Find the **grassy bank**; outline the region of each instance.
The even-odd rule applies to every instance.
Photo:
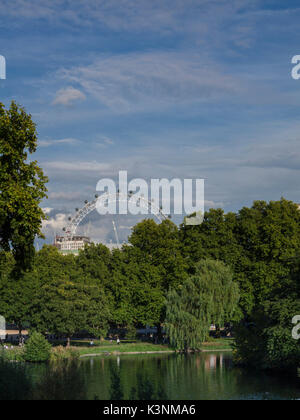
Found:
[[[141,342],[132,342],[122,341],[118,346],[115,342],[111,343],[106,341],[104,342],[96,341],[94,346],[90,346],[89,342],[81,341],[72,342],[72,346],[76,347],[79,352],[81,356],[89,354],[122,353],[131,353],[158,352],[169,352],[173,350],[167,345],[156,344]],[[232,350],[233,343],[234,339],[212,339],[211,341],[203,343],[201,351],[228,351]]]
[[[107,342],[95,342],[95,346],[90,346],[89,343],[81,342],[82,343],[77,343],[75,348],[79,351],[80,355],[92,354],[111,353],[126,353],[143,352],[166,351],[172,350],[166,345],[162,345],[143,342],[130,342],[122,341],[119,345],[114,342],[113,343]]]
[[[167,345],[156,344],[136,341],[136,342],[123,340],[119,345],[114,341],[112,342],[95,340],[93,346],[90,345],[90,341],[86,340],[72,340],[71,345],[70,352],[63,351],[62,347],[57,347],[62,345],[62,342],[55,342],[52,351],[53,358],[57,357],[60,358],[66,357],[67,358],[75,355],[82,356],[93,354],[93,355],[125,353],[136,353],[159,352],[169,352],[173,350]],[[211,339],[209,342],[203,343],[201,350],[204,351],[228,351],[232,350],[234,339]],[[23,349],[16,346],[4,351],[5,359],[11,361],[23,361]]]
[[[227,339],[220,338],[222,339],[213,339],[210,341],[202,344],[202,351],[216,351],[216,350],[220,351],[224,350],[225,351],[232,351],[233,349],[234,339],[225,338]]]

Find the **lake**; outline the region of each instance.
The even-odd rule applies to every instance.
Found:
[[[233,366],[231,353],[222,353],[213,352],[191,355],[165,354],[140,355],[104,356],[92,358],[82,359],[77,373],[79,383],[76,385],[77,376],[71,371],[69,382],[73,386],[69,391],[68,378],[64,374],[64,390],[77,399],[147,399],[190,400],[218,400],[261,399],[265,400],[276,399],[300,399],[300,378],[295,375],[285,376],[271,375],[264,373],[244,370]],[[28,367],[33,378],[37,380],[45,374],[49,368],[45,366],[32,366]]]

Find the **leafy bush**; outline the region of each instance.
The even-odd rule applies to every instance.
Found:
[[[4,360],[13,362],[14,361],[20,362],[24,361],[24,348],[16,347],[11,347],[11,348],[4,350],[3,348],[1,356]]]
[[[78,360],[80,355],[79,351],[71,347],[72,348],[68,348],[61,346],[56,346],[58,347],[53,347],[51,353],[50,358],[50,362],[55,363],[62,361],[67,361]]]
[[[25,347],[24,356],[24,360],[28,362],[45,362],[49,361],[51,352],[51,344],[45,339],[43,335],[37,332],[33,332],[30,337]]]

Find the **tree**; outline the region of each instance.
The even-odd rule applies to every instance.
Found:
[[[18,326],[20,340],[22,331],[25,325],[29,323],[31,318],[31,310],[33,303],[33,297],[39,285],[37,274],[35,271],[29,271],[20,275],[15,268],[16,263],[11,253],[2,253],[0,256],[0,314],[5,317],[6,321]]]
[[[31,159],[31,155],[37,150],[37,136],[36,127],[32,120],[30,115],[25,112],[24,108],[20,107],[13,101],[9,109],[5,110],[4,105],[0,103],[0,248],[7,251],[12,250],[17,263],[17,268],[26,268],[32,261],[34,254],[34,241],[36,236],[42,236],[41,225],[45,215],[39,206],[42,200],[46,195],[46,185],[47,180],[37,162]]]
[[[181,254],[181,247],[178,228],[174,223],[169,220],[165,220],[161,224],[157,224],[154,220],[148,219],[136,225],[133,229],[132,235],[130,236],[129,241],[134,247],[138,248],[151,264],[159,269],[161,277],[162,285],[163,290],[168,291],[170,287],[176,287],[182,283],[187,276],[186,270],[187,266]]]
[[[39,286],[36,290],[33,299],[31,322],[33,327],[44,333],[51,333],[67,337],[69,346],[71,337],[77,332],[82,331],[86,331],[98,336],[102,336],[107,332],[110,315],[110,306],[104,293],[103,288],[98,284],[96,280],[92,279],[76,266],[76,258],[72,256],[62,256],[54,247],[44,247],[42,251],[38,254],[36,263],[39,270]]]
[[[110,285],[111,281],[111,254],[109,249],[105,245],[101,244],[92,244],[87,246],[82,250],[81,250],[77,259],[76,260],[76,265],[88,275],[95,280],[101,285],[108,289]]]
[[[140,223],[135,226],[131,235],[129,241],[134,247],[138,249],[143,257],[149,264],[158,269],[160,280],[160,288],[165,298],[170,287],[176,288],[182,284],[187,277],[187,270],[188,266],[182,255],[178,228],[174,223],[169,220],[165,220],[161,224],[157,224],[154,220],[148,219]],[[158,329],[158,335],[161,335],[161,326],[165,319],[165,304],[161,308],[161,314],[159,322],[156,325]]]
[[[233,272],[221,262],[207,259],[201,261],[197,264],[195,274],[186,281],[178,291],[171,289],[168,294],[167,299],[166,327],[172,346],[179,350],[199,350],[203,342],[207,339],[209,332],[209,328],[212,323],[221,325],[236,318],[238,314],[239,291],[238,286],[233,280]]]
[[[64,276],[60,276],[55,280],[43,285],[36,297],[37,303],[33,317],[33,326],[37,328],[41,331],[67,337],[69,347],[71,338],[76,332],[87,331],[96,335],[100,336],[106,333],[108,328],[109,313],[103,293],[91,281],[85,281],[80,278],[76,279],[70,279]]]
[[[112,258],[112,270],[111,289],[114,299],[114,303],[112,312],[113,316],[113,320],[116,325],[130,327],[140,325],[154,325],[160,322],[161,315],[164,305],[164,293],[161,286],[161,276],[158,268],[152,265],[138,248],[126,246],[121,250],[114,250]]]

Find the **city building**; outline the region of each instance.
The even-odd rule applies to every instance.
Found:
[[[77,255],[79,254],[79,250],[84,249],[85,245],[87,245],[91,244],[91,241],[89,237],[83,236],[74,236],[70,238],[69,238],[65,236],[55,236],[54,246],[57,247],[60,252],[64,255],[72,254]]]

